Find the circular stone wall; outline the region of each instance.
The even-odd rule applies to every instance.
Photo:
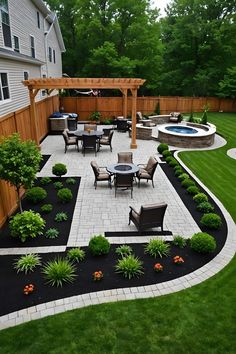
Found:
[[[187,148],[201,148],[210,146],[214,143],[214,139],[216,130],[215,126],[211,124],[205,125],[193,123],[184,123],[186,124],[180,123],[182,124],[165,124],[158,127],[158,140],[162,143],[166,143],[173,146]],[[194,134],[186,134],[173,132],[166,129],[166,128],[171,126],[175,126],[177,127],[182,126],[193,127],[198,131]]]

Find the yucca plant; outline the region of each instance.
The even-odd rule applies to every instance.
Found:
[[[68,217],[67,213],[63,212],[58,212],[55,217],[54,219],[56,222],[60,222],[67,221]]]
[[[129,255],[129,256],[119,259],[115,267],[116,272],[119,273],[123,274],[124,277],[130,279],[134,277],[138,277],[144,273],[142,264],[143,262],[138,259],[139,258],[132,255]]]
[[[115,252],[118,256],[125,257],[132,254],[133,252],[132,248],[128,245],[120,245],[122,246],[118,246],[115,250]]]
[[[170,245],[164,241],[163,240],[155,239],[151,239],[147,245],[145,247],[145,253],[147,253],[156,258],[159,257],[168,256],[170,252]]]
[[[59,230],[55,228],[49,228],[45,233],[45,237],[50,239],[54,239],[58,237],[59,235]]]
[[[73,248],[69,250],[68,249],[67,256],[67,257],[70,261],[79,263],[81,261],[85,258],[85,253],[82,249],[78,247],[79,248]]]
[[[61,286],[61,288],[64,283],[72,283],[74,280],[76,276],[75,271],[75,266],[66,259],[63,259],[59,257],[51,261],[48,261],[44,266],[42,271],[46,279],[48,284],[52,286]]]
[[[27,254],[22,256],[14,262],[14,267],[17,271],[17,273],[20,272],[24,272],[26,275],[28,272],[32,272],[36,266],[41,265],[41,259],[39,255],[37,254]]]
[[[187,244],[187,239],[184,238],[184,237],[177,235],[178,236],[174,236],[173,243],[176,247],[177,246],[181,248],[184,248]]]

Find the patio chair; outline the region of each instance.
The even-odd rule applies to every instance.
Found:
[[[158,164],[158,161],[154,158],[156,157],[151,156],[148,161],[146,165],[142,164],[138,164],[138,166],[142,166],[138,172],[137,172],[136,176],[138,179],[138,187],[140,187],[140,180],[142,179],[146,179],[147,183],[150,179],[152,181],[152,185],[154,189],[154,183],[153,181],[154,173]]]
[[[103,137],[105,136],[109,136],[110,132],[113,131],[113,128],[103,128],[103,134],[104,132]]]
[[[91,130],[89,131],[96,130],[97,130],[97,125],[95,124],[84,124],[84,130],[86,131]]]
[[[118,163],[133,163],[133,153],[131,152],[119,152],[118,155]]]
[[[115,132],[111,131],[110,132],[108,136],[102,136],[102,137],[99,141],[99,149],[100,147],[100,146],[105,145],[110,146],[110,150],[112,153],[112,145],[111,145],[113,134]]]
[[[137,228],[139,232],[143,231],[147,229],[157,227],[161,227],[161,231],[163,232],[163,223],[165,212],[167,207],[167,203],[161,203],[157,204],[153,204],[145,205],[141,206],[140,211],[138,212],[131,206],[130,205],[129,220],[129,226],[131,221],[132,221]]]
[[[173,123],[177,123],[181,122],[182,116],[180,112],[171,112],[170,115],[169,122]]]
[[[116,173],[114,178],[115,194],[115,198],[116,196],[117,190],[120,189],[125,190],[130,189],[131,191],[131,198],[133,198],[133,179],[134,175],[132,174],[124,174]]]
[[[91,163],[90,163],[94,173],[95,178],[94,185],[96,190],[97,186],[97,182],[100,181],[108,181],[108,185],[111,189],[112,188],[111,181],[111,174],[107,172],[106,168],[104,167],[99,167],[96,162],[97,161],[91,161]]]
[[[117,119],[117,131],[120,132],[124,132],[128,131],[128,126],[127,119]]]
[[[84,157],[85,155],[85,151],[88,150],[94,150],[95,152],[95,157],[98,150],[98,141],[96,135],[82,135],[82,149]]]
[[[74,136],[70,136],[68,133],[69,131],[70,130],[66,129],[62,132],[62,135],[64,139],[65,145],[65,149],[64,151],[66,154],[68,146],[70,146],[74,145],[77,149],[79,152],[78,138]]]

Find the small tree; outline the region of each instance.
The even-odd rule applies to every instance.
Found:
[[[21,187],[26,189],[32,187],[34,181],[36,177],[36,174],[39,168],[39,164],[42,158],[42,156],[37,146],[34,142],[30,140],[26,141],[22,141],[18,133],[15,133],[8,137],[0,137],[0,179],[3,179],[11,185],[15,187],[17,195],[17,202],[19,206],[21,212],[23,211],[20,196],[20,191]]]
[[[205,109],[201,120],[201,124],[207,125],[207,112]]]

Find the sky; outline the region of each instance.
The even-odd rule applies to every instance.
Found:
[[[153,8],[154,7],[160,8],[160,12],[163,17],[165,14],[164,7],[165,9],[166,5],[171,1],[169,0],[152,0],[153,4]]]

